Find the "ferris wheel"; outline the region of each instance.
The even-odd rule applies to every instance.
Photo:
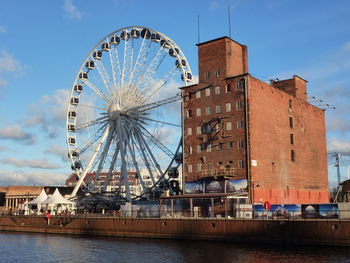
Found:
[[[108,186],[114,180],[116,192],[129,201],[139,196],[148,196],[166,189],[171,184],[178,187],[179,183],[177,179],[182,161],[182,145],[181,94],[178,87],[192,85],[192,75],[190,67],[181,49],[168,37],[161,33],[146,27],[133,26],[119,29],[106,36],[92,49],[82,64],[73,84],[69,98],[66,125],[66,137],[69,157],[71,161],[74,172],[79,178],[71,196],[75,196],[79,188],[83,185],[93,191],[108,191]],[[94,180],[86,186],[86,175],[94,173]],[[118,176],[118,181],[113,179]]]

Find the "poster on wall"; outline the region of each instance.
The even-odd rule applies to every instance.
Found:
[[[186,182],[185,185],[185,193],[188,194],[199,194],[204,193],[204,182],[200,181],[195,181],[197,182]]]
[[[333,219],[339,218],[339,213],[338,204],[320,204],[319,207],[319,217],[322,218],[326,218],[330,219],[335,218]]]
[[[270,211],[266,211],[263,205],[258,204],[260,205],[254,205],[254,217],[260,219],[298,219],[302,217],[301,206],[302,205],[294,204],[277,204],[271,205]]]
[[[248,186],[247,179],[240,179],[238,180],[232,180],[226,181],[226,193],[248,193]]]
[[[220,181],[216,180],[213,180],[206,182],[205,187],[205,193],[224,193],[225,185],[225,181],[223,180]]]
[[[319,216],[319,205],[317,204],[303,204],[302,206],[301,204],[302,210],[302,218],[307,219],[318,218]]]

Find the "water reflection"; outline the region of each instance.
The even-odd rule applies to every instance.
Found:
[[[247,263],[256,262],[263,263],[278,262],[282,263],[293,262],[305,262],[309,263],[318,262],[350,262],[350,250],[346,248],[316,247],[307,247],[303,246],[293,247],[284,247],[277,245],[267,245],[227,243],[221,242],[187,241],[150,239],[99,237],[64,236],[60,235],[29,234],[0,232],[0,249],[1,255],[0,262],[47,262],[51,263],[66,262],[126,262],[130,263],[137,262],[169,262],[173,263],[182,262],[193,262],[197,263],[218,262],[229,263],[234,262]]]

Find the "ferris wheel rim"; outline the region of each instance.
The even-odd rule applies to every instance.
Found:
[[[69,99],[70,102],[73,97],[74,93],[74,87],[79,79],[79,73],[83,71],[84,67],[94,51],[98,50],[98,47],[111,37],[117,34],[129,29],[148,30],[151,32],[159,34],[163,39],[165,39],[172,49],[178,49],[178,52],[175,52],[175,56],[177,60],[185,59],[186,63],[186,67],[180,66],[182,74],[186,74],[186,72],[192,73],[188,62],[184,54],[177,44],[165,35],[157,31],[147,27],[137,26],[127,26],[114,31],[106,36],[97,43],[91,50],[88,55],[84,60],[75,78]],[[73,165],[75,160],[70,152],[71,148],[68,140],[71,136],[69,131],[67,127],[70,123],[68,115],[67,115],[66,124],[66,139],[69,153],[69,157]],[[162,179],[165,174],[169,169],[174,161],[176,155],[174,155],[169,165],[164,172]],[[187,86],[192,84],[193,82],[183,81],[184,85]],[[71,105],[69,102],[68,105],[67,114],[69,114],[69,110],[71,109]],[[179,150],[180,146],[182,146],[182,139],[181,137],[177,151]],[[89,169],[83,169],[84,172]],[[74,133],[75,139],[76,137],[76,133]],[[153,188],[155,187],[155,183],[152,187]],[[177,152],[174,153],[177,154]]]

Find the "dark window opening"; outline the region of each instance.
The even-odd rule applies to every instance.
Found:
[[[290,144],[293,145],[294,145],[294,135],[292,134],[290,134]]]
[[[289,117],[289,122],[290,128],[293,128],[294,126],[293,122],[293,118],[291,117]]]
[[[291,161],[293,161],[294,163],[295,159],[295,151],[293,150],[291,150]]]

